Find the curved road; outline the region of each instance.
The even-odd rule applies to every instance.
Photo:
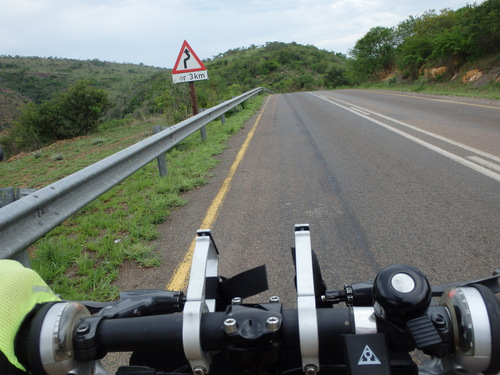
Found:
[[[330,288],[353,282],[372,279],[380,268],[393,263],[411,264],[424,272],[432,284],[488,276],[500,263],[500,104],[485,102],[366,90],[339,90],[322,92],[273,95],[267,98],[260,114],[253,117],[230,142],[210,184],[188,194],[190,204],[176,211],[162,229],[162,243],[171,272],[184,256],[196,230],[201,227],[207,210],[222,184],[247,134],[255,131],[244,156],[235,170],[225,197],[212,221],[211,229],[220,252],[220,274],[230,276],[260,264],[267,264],[270,289],[265,295],[280,295],[288,307],[294,305],[293,266],[289,248],[294,245],[294,223],[310,223],[312,244],[318,255],[325,281]]]

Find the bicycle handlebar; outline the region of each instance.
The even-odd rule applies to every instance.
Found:
[[[109,304],[70,302],[60,302],[44,306],[30,323],[29,334],[23,335],[21,347],[29,347],[20,356],[34,375],[103,375],[108,374],[98,361],[109,352],[132,351],[131,366],[119,368],[117,375],[162,375],[181,372],[199,375],[225,373],[300,373],[385,374],[494,374],[500,370],[500,303],[494,293],[500,291],[499,272],[488,278],[433,288],[418,270],[404,265],[389,266],[379,272],[373,283],[362,283],[345,286],[343,290],[326,290],[315,255],[311,250],[309,226],[304,224],[295,227],[295,256],[297,295],[297,309],[284,309],[277,297],[272,297],[269,302],[260,304],[243,304],[238,296],[246,297],[260,292],[267,287],[267,282],[261,282],[264,270],[260,267],[226,280],[217,277],[218,253],[210,231],[198,231],[187,293],[151,290],[122,293],[119,301]],[[433,358],[428,364],[418,367],[410,354],[416,348]],[[342,301],[347,307],[332,308]],[[438,305],[431,296],[441,296]]]

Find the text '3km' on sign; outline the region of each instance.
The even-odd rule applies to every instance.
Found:
[[[178,83],[194,81],[201,80],[207,80],[208,76],[207,69],[188,43],[184,41],[178,56],[174,67],[172,71],[172,78],[174,83]]]

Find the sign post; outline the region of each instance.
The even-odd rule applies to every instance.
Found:
[[[193,114],[194,115],[198,114],[197,101],[195,88],[194,83],[192,80],[189,84],[191,97]]]
[[[184,40],[172,72],[173,83],[178,83],[189,82],[190,91],[193,115],[198,114],[198,111],[194,81],[203,80],[208,80],[208,74],[207,69],[188,43]],[[206,139],[206,135],[204,127],[201,130],[202,139]]]

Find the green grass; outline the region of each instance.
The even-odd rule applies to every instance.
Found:
[[[397,83],[393,81],[367,83],[360,86],[360,88],[367,89],[377,89],[410,92],[415,92],[427,94],[447,96],[455,96],[477,98],[496,100],[500,100],[500,82],[491,82],[485,85],[479,86],[472,84],[464,84],[458,79],[454,81],[445,83],[440,83],[430,82],[422,78],[421,79],[412,83]]]
[[[118,277],[120,265],[125,261],[134,262],[143,267],[159,266],[160,260],[155,242],[159,237],[158,227],[169,215],[171,209],[186,204],[181,193],[205,184],[211,170],[218,162],[214,156],[222,152],[229,137],[240,129],[242,125],[262,104],[263,95],[245,104],[242,110],[228,117],[224,126],[218,119],[207,125],[207,139],[203,142],[198,131],[167,152],[168,177],[159,177],[156,161],[145,166],[127,179],[85,207],[32,246],[29,250],[32,266],[53,289],[57,293],[68,299],[112,300],[116,298],[119,292],[113,282]],[[152,134],[152,125],[165,125],[163,119],[152,119],[146,122],[124,124],[114,128],[105,123],[98,134],[57,143],[34,153],[26,153],[7,163],[0,163],[0,186],[39,188],[58,180],[114,153]]]

